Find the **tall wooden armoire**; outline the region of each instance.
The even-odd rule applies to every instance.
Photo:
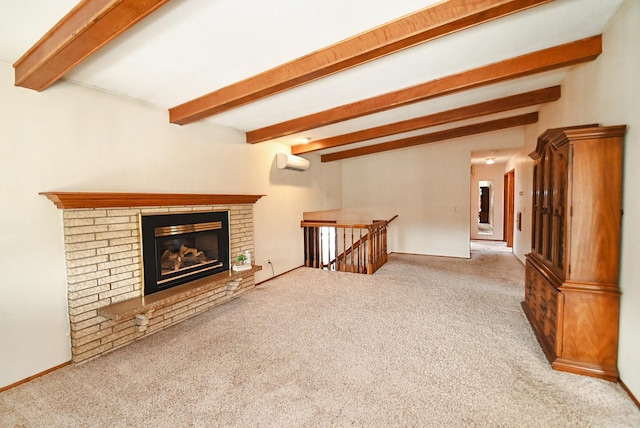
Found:
[[[617,359],[620,294],[618,283],[620,250],[623,143],[626,126],[597,127],[591,126],[547,130],[538,139],[536,150],[529,155],[534,161],[532,251],[526,255],[525,296],[522,307],[549,361],[554,369],[592,376],[614,381],[618,380]]]

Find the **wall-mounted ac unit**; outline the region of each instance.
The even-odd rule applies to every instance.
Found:
[[[308,169],[310,162],[306,159],[298,156],[281,153],[276,153],[276,165],[277,169],[289,169],[293,170],[302,171]]]

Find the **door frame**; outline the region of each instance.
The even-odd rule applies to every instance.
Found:
[[[515,176],[515,170],[513,169],[504,174],[504,205],[503,228],[503,239],[506,243],[507,247],[513,247],[514,235],[514,224],[515,220],[514,211]]]

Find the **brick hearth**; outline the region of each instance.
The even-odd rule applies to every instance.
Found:
[[[196,314],[232,299],[254,287],[254,271],[249,271],[247,275],[237,276],[231,282],[220,279],[219,275],[207,283],[207,278],[200,279],[197,291],[175,287],[166,303],[154,303],[153,310],[128,311],[124,316],[102,316],[98,313],[110,313],[108,306],[125,301],[129,304],[142,300],[142,272],[141,263],[140,214],[229,210],[230,218],[230,252],[232,256],[248,249],[253,254],[253,203],[141,207],[93,208],[65,208],[47,194],[63,211],[68,293],[68,302],[71,333],[72,361],[77,363],[111,351],[147,335],[168,327]]]

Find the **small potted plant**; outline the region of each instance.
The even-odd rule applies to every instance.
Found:
[[[232,268],[235,271],[240,271],[249,270],[252,268],[251,264],[245,264],[247,260],[247,256],[243,253],[239,253],[235,258],[236,262]]]

